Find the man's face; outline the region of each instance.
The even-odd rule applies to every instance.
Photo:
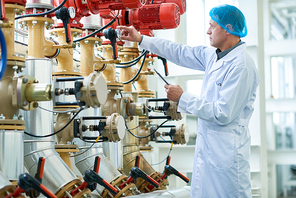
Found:
[[[225,42],[227,37],[227,31],[221,27],[218,23],[212,20],[209,21],[210,26],[207,32],[208,36],[209,34],[210,44],[212,46],[221,49],[221,48]]]

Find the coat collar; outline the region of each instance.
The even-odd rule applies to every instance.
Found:
[[[213,66],[212,67],[209,72],[210,73],[220,68],[223,64],[223,62],[227,62],[231,60],[241,54],[245,50],[246,46],[247,45],[243,42],[242,44],[232,50],[226,55],[222,58],[217,61],[217,55],[216,57],[214,61],[215,61]]]

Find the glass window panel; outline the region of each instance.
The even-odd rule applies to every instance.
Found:
[[[271,60],[271,83],[272,89],[271,87],[272,97],[273,97],[277,99],[280,98],[294,98],[295,96],[295,74],[296,70],[295,69],[295,57],[272,57]]]
[[[271,40],[295,39],[296,33],[296,18],[295,20],[296,12],[296,1],[294,0],[289,0],[287,1],[281,1],[273,3],[270,4],[271,19],[270,28],[271,36]]]
[[[296,197],[296,169],[295,164],[291,164],[293,165],[277,165],[276,168],[276,173],[277,191],[277,196],[275,197]]]
[[[205,40],[204,11],[204,5],[203,0],[188,0],[186,1],[187,5],[186,11],[187,19],[187,44],[191,46],[205,45]]]
[[[273,119],[276,145],[276,149],[294,149],[296,148],[295,143],[296,139],[295,128],[296,119],[295,121],[295,113],[293,112],[289,113],[274,113],[273,115]]]

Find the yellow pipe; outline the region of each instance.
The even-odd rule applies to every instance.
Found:
[[[103,73],[103,76],[107,82],[108,83],[116,83],[116,69],[115,64],[107,64],[106,68],[104,69],[102,73]],[[104,49],[102,54],[104,58],[105,57],[108,61],[109,60],[113,59],[112,54],[113,56],[112,47],[111,45],[106,45],[108,46],[103,46]]]
[[[60,52],[56,58],[57,58],[58,62],[58,69],[57,67],[58,72],[73,72],[73,49],[71,48],[62,48],[61,47]],[[64,45],[67,46],[69,45],[66,41],[64,28],[56,28],[48,32],[56,36],[57,36],[58,44],[62,46]],[[74,35],[81,34],[82,32],[82,30],[73,28],[71,28],[71,35],[72,41],[74,36]]]
[[[137,46],[132,48],[124,48],[119,54],[119,58],[121,61],[122,62],[128,62],[134,59],[139,55]],[[134,67],[128,67],[126,68],[121,68],[120,71],[120,82],[124,82],[128,81],[133,78],[137,71]],[[124,84],[124,91],[127,92],[132,92],[132,83],[127,83],[129,84]]]
[[[96,39],[98,41],[102,39],[96,38],[90,38],[86,40],[88,42],[81,41],[80,44],[81,51],[80,58],[81,63],[80,67],[80,71],[82,75],[83,76],[87,76],[94,71],[94,67],[96,63],[101,61],[101,59],[94,55],[94,49]]]
[[[60,49],[60,53],[57,57],[58,63],[58,69],[57,67],[58,72],[63,71],[69,72],[73,72],[73,49],[69,48],[71,49],[67,48],[69,49]],[[57,32],[58,40],[58,42],[60,45],[67,44],[64,31],[65,31],[64,28],[59,28],[54,30]],[[73,32],[71,28],[72,41],[73,39]]]
[[[128,81],[133,78],[137,71],[136,70],[134,67],[130,67],[126,68],[121,68],[120,71],[120,82],[124,82]],[[124,91],[127,92],[132,92],[132,83],[127,83],[129,84],[124,84]],[[127,62],[133,60],[133,57],[129,57],[127,58],[123,58],[122,60],[123,62]]]
[[[105,104],[101,106],[102,110],[102,115],[105,116],[109,116],[113,113],[120,113],[120,109],[119,104],[115,98],[114,97],[116,93],[116,90],[112,89],[108,94],[106,103]]]
[[[137,84],[136,87],[137,91],[149,91],[148,86],[148,76],[146,75],[141,75],[138,81],[137,80]],[[146,72],[148,67],[148,63],[152,60],[154,59],[149,59],[147,57],[145,61],[141,72]],[[138,68],[140,68],[142,61],[137,64]]]
[[[12,23],[12,26],[9,28],[2,28],[2,31],[4,35],[6,41],[7,51],[7,59],[10,60],[14,60],[15,49],[14,44],[14,40],[15,22],[15,10],[24,11],[25,11],[25,7],[19,5],[9,4],[5,4],[6,18],[8,18],[8,21]]]
[[[15,55],[14,39],[15,23],[15,16],[16,12],[25,11],[25,7],[23,6],[12,4],[5,4],[6,17],[11,24],[12,22],[12,26],[7,28],[2,28],[2,31],[4,35],[6,43],[7,51],[7,59],[13,62],[7,63],[7,67],[3,77],[0,82],[0,92],[6,94],[1,94],[0,97],[1,104],[0,109],[0,114],[4,115],[6,119],[12,119],[14,115],[18,115],[19,108],[13,107],[12,103],[13,91],[13,81],[14,71],[12,67],[16,64],[12,60],[24,62],[24,59],[16,56]]]
[[[44,30],[45,32],[45,27],[44,23],[46,22],[49,23],[53,23],[53,20],[45,17],[29,17],[21,20],[21,22],[25,22],[27,24],[28,30],[28,57],[31,58],[44,58],[44,56],[52,56],[56,53],[57,49],[53,49],[52,46],[56,44],[55,43],[51,41],[46,40],[45,37]]]

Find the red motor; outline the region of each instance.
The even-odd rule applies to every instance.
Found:
[[[142,33],[143,33],[149,30],[164,29],[172,29],[177,27],[180,23],[180,10],[178,6],[174,3],[164,3],[162,4],[148,4],[138,9],[122,11],[123,16],[120,20],[120,25],[132,25],[138,30]]]
[[[186,11],[186,0],[154,0],[153,3],[154,4],[170,3],[174,3],[178,5],[180,10],[180,14],[183,15]],[[147,4],[151,4],[152,0],[148,0],[147,3]]]
[[[120,10],[128,8],[129,9],[134,9],[142,7],[146,2],[146,0],[86,0],[88,9],[89,9],[92,14],[101,14],[99,15],[103,18],[113,18],[114,13],[111,12],[114,10]]]
[[[26,0],[5,0],[5,3],[8,4],[15,4],[23,6],[27,5],[26,4]]]

